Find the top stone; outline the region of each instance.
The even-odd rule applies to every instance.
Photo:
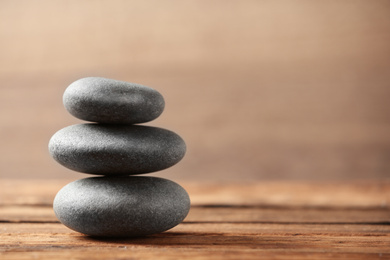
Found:
[[[165,103],[161,94],[152,88],[137,84],[97,77],[90,77],[80,79],[72,83],[65,91],[63,97],[63,102],[65,107],[69,113],[78,118],[84,120],[94,122],[112,124],[134,124],[147,122],[156,119],[163,111]]]

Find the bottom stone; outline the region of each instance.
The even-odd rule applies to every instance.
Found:
[[[66,226],[74,230],[90,236],[123,237],[131,237],[148,235],[165,231],[181,223],[188,214],[190,207],[190,200],[188,194],[181,186],[174,182],[169,180],[155,177],[145,177],[125,176],[123,177],[94,177],[77,180],[64,186],[57,194],[54,200],[53,208],[58,219]]]

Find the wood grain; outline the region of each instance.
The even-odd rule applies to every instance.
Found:
[[[239,256],[245,258],[255,259],[272,256],[286,259],[291,255],[297,257],[315,256],[326,257],[330,255],[337,255],[341,258],[350,256],[355,254],[362,258],[376,255],[389,256],[390,251],[389,247],[390,239],[388,226],[364,226],[355,231],[355,226],[344,226],[337,231],[326,225],[317,226],[314,232],[308,228],[304,228],[300,225],[277,225],[270,229],[270,225],[239,224],[241,225],[223,224],[201,225],[197,224],[181,225],[165,233],[137,239],[93,239],[67,230],[59,224],[48,224],[43,229],[42,224],[37,228],[30,225],[24,227],[25,233],[9,233],[2,233],[1,248],[6,242],[7,250],[5,256],[17,257],[22,256],[24,252],[31,251],[40,256],[53,256],[55,251],[61,258],[82,256],[89,257],[100,252],[93,257],[102,259],[111,253],[117,260],[135,253],[136,258],[152,258],[160,254],[161,258],[168,259],[174,256],[181,257],[208,258],[212,257],[234,259]],[[52,233],[47,232],[52,229]]]
[[[189,223],[271,223],[296,223],[311,224],[320,223],[329,224],[333,223],[360,224],[390,224],[390,208],[364,208],[360,209],[352,208],[353,209],[345,208],[298,208],[300,207],[284,208],[277,207],[275,208],[245,206],[247,207],[228,207],[212,206],[206,207],[196,206],[192,206],[190,212],[185,221]],[[55,223],[57,220],[51,207],[31,206],[4,206],[0,208],[0,222],[11,223]]]
[[[338,259],[357,259],[390,258],[390,207],[383,200],[389,197],[390,191],[388,184],[379,182],[355,183],[337,183],[321,186],[322,190],[309,183],[257,183],[242,185],[229,184],[221,185],[214,184],[200,185],[192,182],[185,185],[194,199],[190,213],[183,223],[166,232],[141,238],[125,239],[114,239],[92,238],[68,229],[56,220],[48,198],[52,197],[52,192],[63,185],[63,181],[49,181],[39,182],[8,180],[2,180],[0,187],[9,187],[0,190],[0,259],[168,259]],[[280,201],[273,198],[282,190],[290,190],[292,195],[289,200]],[[220,197],[229,190],[240,198],[228,204]],[[354,196],[359,192],[367,191],[367,199],[359,204]],[[341,203],[336,203],[335,194],[341,194],[336,190],[343,190]],[[313,199],[311,193],[322,195],[323,200]],[[259,187],[268,187],[267,194],[259,192]],[[26,192],[17,200],[19,189]],[[206,190],[208,195],[207,201],[201,196]]]
[[[293,182],[285,181],[262,181],[247,183],[217,182],[209,182],[206,180],[203,182],[191,182],[185,181],[179,182],[188,192],[191,196],[191,201],[192,205],[238,205],[283,207],[286,206],[309,207],[345,207],[349,208],[354,207],[375,207],[379,208],[390,207],[390,180],[372,181],[374,180],[356,181],[357,180],[320,182],[310,181],[297,181]],[[37,180],[32,179],[27,181],[8,179],[0,180],[0,205],[34,205],[51,206],[56,193],[64,186],[74,180]]]

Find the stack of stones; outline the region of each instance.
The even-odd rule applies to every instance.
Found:
[[[65,91],[63,101],[67,110],[77,118],[95,123],[78,124],[66,127],[54,134],[49,143],[49,151],[54,159],[67,168],[84,173],[103,176],[80,179],[68,184],[59,191],[54,200],[53,208],[58,219],[66,226],[76,231],[92,236],[129,237],[148,235],[165,231],[181,223],[190,210],[190,200],[186,191],[179,185],[172,181],[163,178],[130,175],[149,173],[165,169],[177,163],[184,157],[186,146],[181,137],[171,131],[156,127],[135,125],[153,120],[162,113],[165,103],[160,93],[151,88],[137,84],[102,78],[91,77],[81,79],[71,84]]]

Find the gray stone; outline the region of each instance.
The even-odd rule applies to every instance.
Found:
[[[57,217],[63,224],[69,228],[87,235],[96,236],[119,237],[131,237],[148,235],[165,231],[181,223],[188,213],[190,208],[190,200],[186,191],[179,185],[172,181],[160,178],[152,177],[143,177],[126,176],[122,177],[95,177],[78,180],[68,184],[59,191],[54,200],[53,208]]]
[[[165,129],[155,127],[135,125],[117,125],[91,124],[74,125],[63,128],[53,135],[49,142],[49,152],[56,161],[68,168],[77,171],[85,173],[101,175],[127,175],[147,173],[162,170],[175,164],[183,158],[186,150],[186,146],[182,138],[173,132]]]
[[[63,97],[63,102],[67,110],[74,116],[80,119],[93,122],[116,124],[132,124],[148,122],[158,117],[163,112],[165,103],[161,94],[157,91],[151,88],[137,84],[97,77],[83,78],[72,83],[65,91]]]

